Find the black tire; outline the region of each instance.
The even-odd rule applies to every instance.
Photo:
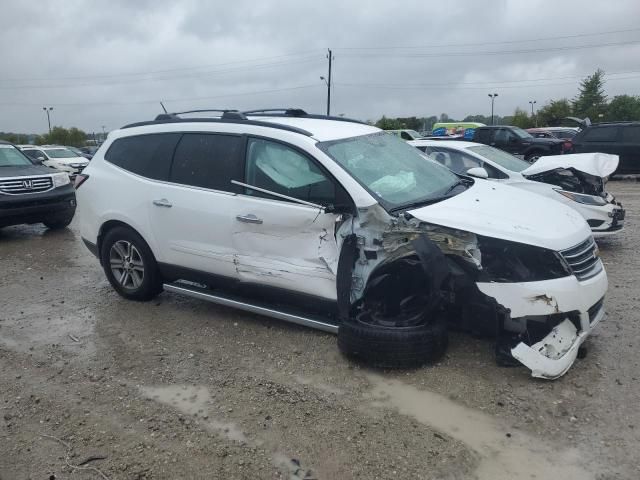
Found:
[[[534,151],[525,155],[524,160],[530,163],[534,163],[540,157],[545,155],[545,152],[538,151]]]
[[[75,213],[75,209],[71,214],[67,214],[62,216],[51,218],[42,223],[49,229],[53,230],[57,230],[65,228],[70,224],[73,219]]]
[[[106,275],[113,288],[124,298],[137,301],[148,301],[156,297],[162,290],[162,278],[155,257],[145,240],[135,231],[126,227],[115,227],[107,232],[102,242],[100,256],[102,265]],[[119,268],[116,264],[120,257],[118,252],[127,253],[127,244],[132,246],[128,258],[125,254]],[[115,278],[116,272],[120,278]],[[143,268],[140,273],[140,264]],[[123,273],[128,273],[128,278]]]
[[[367,322],[363,322],[361,318],[350,319],[340,324],[338,332],[338,346],[341,352],[349,358],[377,368],[416,368],[428,363],[432,363],[442,357],[446,350],[448,343],[446,320],[440,316],[427,323],[409,327],[390,327],[375,325]]]

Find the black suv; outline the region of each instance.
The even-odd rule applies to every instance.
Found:
[[[76,202],[75,189],[71,184],[67,173],[56,171],[48,167],[35,163],[10,143],[0,141],[0,228],[12,225],[42,223],[50,229],[57,229],[66,227],[72,220],[75,212]]]
[[[537,160],[540,156],[556,155],[564,153],[565,146],[565,141],[560,139],[552,138],[536,138],[526,131],[518,127],[512,126],[483,126],[475,129],[473,140],[475,142],[492,146],[521,157],[530,162]]]
[[[614,123],[600,123],[587,126],[573,138],[574,153],[600,152],[619,155],[619,166],[614,174],[640,174],[640,122],[616,122]]]

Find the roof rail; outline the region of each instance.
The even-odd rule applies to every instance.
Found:
[[[247,118],[237,110],[233,109],[199,109],[197,110],[193,110],[181,112],[167,113],[161,114],[156,117],[155,121],[164,121],[172,119],[176,119],[180,118],[180,115],[196,113],[208,113],[213,112],[222,114],[218,118],[227,119],[244,120]]]
[[[297,108],[273,108],[269,109],[258,109],[241,112],[245,115],[267,115],[271,116],[280,115],[298,117],[303,117],[308,115],[304,110]]]

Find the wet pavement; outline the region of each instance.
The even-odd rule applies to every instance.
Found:
[[[150,303],[129,302],[117,296],[108,284],[98,263],[80,242],[75,221],[67,231],[51,232],[37,225],[0,229],[0,479],[132,478],[343,479],[403,478],[446,479],[542,479],[555,475],[564,479],[637,479],[640,468],[640,384],[640,287],[639,231],[640,183],[616,181],[609,186],[627,208],[627,228],[619,237],[598,242],[611,284],[606,303],[608,316],[587,343],[589,354],[560,379],[552,382],[532,379],[525,368],[500,368],[495,363],[491,341],[452,333],[448,353],[438,364],[416,370],[387,372],[364,369],[342,358],[333,336],[165,292]]]

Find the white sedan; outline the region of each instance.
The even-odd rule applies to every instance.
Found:
[[[527,162],[498,149],[482,144],[460,141],[416,140],[407,142],[422,151],[430,158],[446,166],[455,173],[493,180],[540,194],[560,201],[580,212],[587,221],[595,237],[611,236],[623,229],[625,211],[620,203],[610,194],[605,191],[605,185],[608,178],[618,166],[618,156],[600,153],[564,155],[542,157],[533,164]]]

